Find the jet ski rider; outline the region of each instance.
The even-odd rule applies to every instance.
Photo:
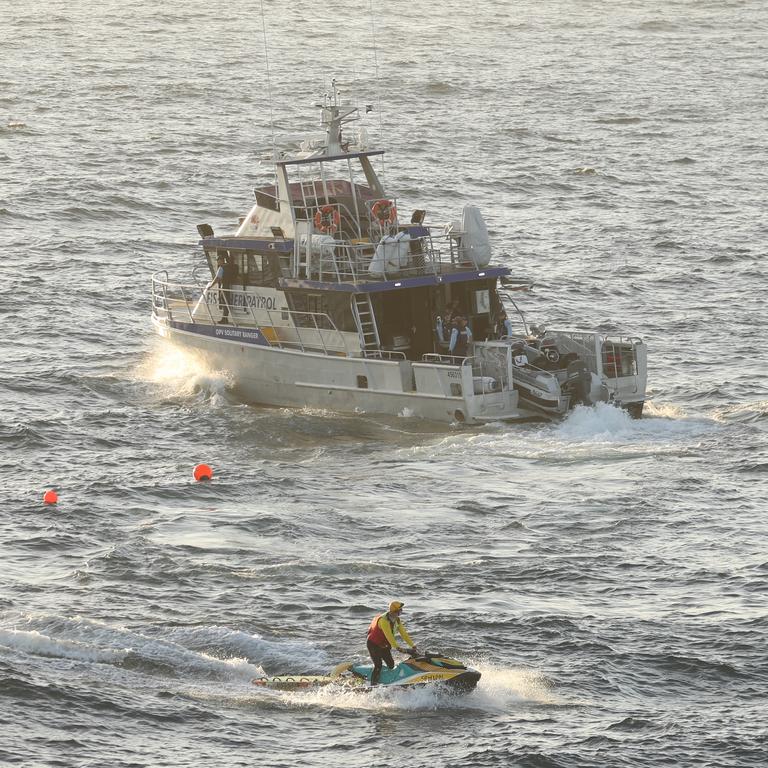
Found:
[[[404,603],[397,601],[392,601],[387,612],[374,617],[369,628],[367,638],[367,647],[374,666],[371,678],[371,685],[376,685],[379,681],[382,665],[385,661],[389,669],[394,669],[394,662],[391,651],[392,647],[407,653],[415,653],[416,649],[400,618]],[[401,648],[394,637],[399,634],[403,642],[407,644],[408,648]]]

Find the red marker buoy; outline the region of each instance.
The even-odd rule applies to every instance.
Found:
[[[49,489],[44,493],[43,498],[44,503],[52,505],[58,503],[58,496],[55,490]]]
[[[212,480],[213,474],[211,467],[206,464],[203,463],[196,465],[193,471],[193,476],[196,481],[207,481]]]

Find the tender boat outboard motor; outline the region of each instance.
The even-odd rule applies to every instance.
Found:
[[[570,405],[572,407],[578,404],[591,405],[590,392],[592,385],[591,373],[584,362],[580,360],[572,360],[567,367],[567,377],[562,389],[570,395]]]

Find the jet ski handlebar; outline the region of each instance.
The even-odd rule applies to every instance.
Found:
[[[416,658],[421,659],[429,660],[433,657],[442,655],[440,654],[421,650],[415,647],[405,650],[400,650],[400,653],[404,654],[411,658],[416,659]]]

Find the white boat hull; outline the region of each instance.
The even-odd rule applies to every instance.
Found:
[[[159,334],[173,343],[196,354],[208,368],[227,371],[232,377],[236,392],[244,401],[272,406],[301,408],[310,407],[344,413],[365,413],[420,418],[449,423],[462,422],[470,424],[498,420],[525,420],[541,415],[518,407],[518,393],[512,390],[474,394],[472,371],[468,366],[461,368],[435,364],[371,359],[283,349],[256,342],[213,335],[209,325],[190,330],[190,325],[170,323],[153,316],[153,324]],[[220,334],[227,332],[218,325],[213,328]]]

